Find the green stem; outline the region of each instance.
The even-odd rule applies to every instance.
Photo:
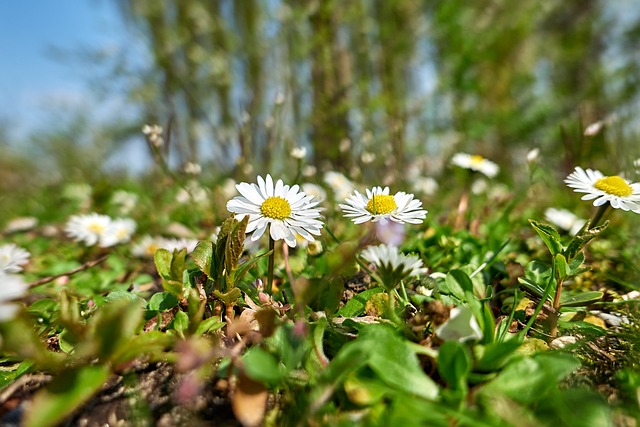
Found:
[[[269,258],[268,267],[267,286],[266,290],[268,295],[273,295],[273,284],[274,270],[275,252],[274,247],[275,249],[275,242],[273,238],[269,234],[269,251],[271,251]]]
[[[608,202],[603,205],[599,206],[591,221],[588,230],[592,229],[596,227],[609,207],[610,206],[609,202]]]

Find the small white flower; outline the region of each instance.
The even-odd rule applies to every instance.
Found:
[[[320,186],[316,184],[310,183],[305,183],[301,185],[302,191],[306,194],[311,196],[320,203],[326,200],[327,196],[326,191]]]
[[[343,200],[349,196],[353,192],[355,188],[354,184],[347,178],[342,174],[337,172],[331,171],[327,171],[324,175],[323,181],[331,188],[334,193],[335,200]]]
[[[602,120],[592,123],[585,128],[583,135],[586,136],[590,136],[588,137],[594,136],[601,132],[601,131],[604,127],[606,123]]]
[[[4,228],[4,232],[8,234],[26,231],[30,230],[36,227],[38,223],[37,218],[33,217],[16,217],[8,222]]]
[[[527,162],[527,163],[532,164],[537,162],[539,158],[540,154],[540,149],[538,148],[534,148],[529,151],[526,156]]]
[[[585,222],[585,220],[581,219],[571,212],[565,209],[547,208],[544,213],[545,219],[557,227],[567,231],[571,234],[576,234],[581,229]]]
[[[450,318],[443,324],[436,328],[435,333],[439,338],[446,341],[453,340],[461,342],[472,340],[479,340],[483,338],[483,332],[481,331],[477,321],[470,307],[466,306],[460,306],[452,309],[450,313]]]
[[[119,208],[117,209],[121,215],[127,215],[135,208],[138,201],[138,195],[124,190],[118,190],[111,196],[111,203]]]
[[[586,193],[581,200],[593,200],[593,206],[601,206],[608,203],[614,208],[640,213],[640,183],[631,183],[619,176],[604,176],[600,171],[588,169],[584,170],[580,167],[576,167],[574,171],[563,181],[576,192],[582,193]]]
[[[184,188],[180,188],[180,189],[176,195],[176,201],[181,204],[191,203],[200,204],[204,204],[208,202],[209,198],[209,194],[207,189],[201,186],[198,182],[194,181],[189,181]]]
[[[497,164],[479,155],[472,155],[464,153],[456,153],[453,157],[451,161],[453,165],[474,171],[480,172],[490,178],[494,178],[499,172],[499,168]]]
[[[194,239],[190,239],[184,238],[178,239],[173,238],[169,239],[163,239],[162,244],[162,248],[166,249],[171,252],[175,250],[179,251],[186,248],[187,253],[191,253],[194,250],[198,243],[198,240]]]
[[[119,218],[110,222],[100,236],[99,243],[99,247],[110,247],[122,243],[128,242],[136,229],[136,224],[134,220],[127,218]]]
[[[480,178],[474,180],[471,186],[471,193],[475,195],[479,195],[484,193],[488,190],[489,186],[487,181],[484,179]]]
[[[361,159],[362,163],[367,164],[369,164],[375,161],[376,157],[377,156],[373,153],[366,151],[361,154]]]
[[[296,233],[310,241],[314,241],[314,235],[318,236],[323,225],[318,219],[320,215],[320,209],[315,207],[318,203],[314,198],[301,191],[298,185],[290,187],[279,180],[274,184],[272,177],[268,174],[264,180],[261,176],[257,177],[258,184],[241,183],[236,186],[241,195],[234,198],[227,203],[227,209],[236,214],[236,218],[240,220],[248,214],[250,219],[246,230],[247,234],[253,232],[251,239],[255,241],[261,237],[269,226],[270,237],[274,240],[283,240],[291,247],[296,247]]]
[[[184,165],[183,169],[185,173],[192,175],[198,175],[200,174],[202,170],[201,166],[198,163],[188,162]]]
[[[439,186],[437,182],[434,178],[430,177],[417,177],[413,182],[412,187],[413,191],[429,196],[434,195],[437,191]]]
[[[161,237],[145,235],[136,243],[132,245],[131,250],[132,255],[137,257],[144,258],[154,258],[155,253],[158,249],[163,247],[165,241]]]
[[[65,227],[66,234],[74,240],[78,242],[83,242],[87,246],[96,245],[111,222],[111,218],[106,215],[102,215],[95,213],[90,214],[74,215],[70,217]]]
[[[300,160],[305,158],[307,154],[307,150],[306,147],[295,147],[291,150],[290,154],[292,158]]]
[[[397,192],[394,196],[390,195],[388,187],[382,188],[378,186],[366,190],[366,196],[356,191],[346,199],[347,204],[340,204],[339,207],[343,210],[345,217],[351,218],[356,225],[368,221],[374,222],[391,220],[400,223],[421,224],[426,217],[427,211],[422,209],[422,201],[414,199],[414,195],[402,192]]]
[[[28,289],[28,284],[26,284],[21,276],[12,274],[0,274],[0,321],[5,321],[14,318],[20,306],[12,301],[25,295]]]
[[[392,289],[400,281],[408,277],[421,275],[427,273],[427,268],[423,267],[422,260],[416,255],[406,255],[400,252],[396,246],[382,244],[377,246],[370,246],[361,252],[361,257],[375,266],[378,275],[387,289]]]
[[[0,246],[0,274],[17,273],[22,271],[23,267],[28,261],[30,256],[29,252],[13,243],[11,243]]]

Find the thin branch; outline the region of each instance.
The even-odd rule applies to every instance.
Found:
[[[41,285],[47,283],[51,282],[61,277],[73,275],[74,274],[86,270],[95,266],[105,261],[108,257],[108,255],[106,255],[91,261],[89,261],[74,269],[70,271],[56,275],[42,278],[29,284],[29,287],[33,287]]]

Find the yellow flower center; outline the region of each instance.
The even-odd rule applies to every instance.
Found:
[[[633,189],[625,180],[618,176],[612,176],[599,179],[594,183],[594,187],[609,194],[615,195],[620,197],[624,197],[629,196],[633,193]]]
[[[99,223],[92,223],[87,226],[88,230],[93,232],[97,234],[99,234],[103,232],[105,228],[103,224]]]
[[[366,206],[366,210],[375,215],[380,214],[382,215],[391,213],[393,211],[398,207],[393,196],[389,195],[374,195],[368,202]]]
[[[281,197],[277,196],[273,196],[266,199],[262,204],[260,208],[261,213],[266,217],[274,219],[281,220],[288,218],[291,213],[291,207],[288,201]]]
[[[483,162],[485,158],[479,155],[472,155],[471,158],[471,162],[472,164],[477,165]]]

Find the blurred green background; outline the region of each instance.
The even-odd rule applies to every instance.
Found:
[[[152,172],[151,156],[140,128],[146,123],[164,127],[172,167],[178,168],[190,161],[203,165],[203,176],[245,178],[268,172],[294,179],[289,152],[295,146],[308,147],[306,162],[320,172],[334,169],[362,182],[392,184],[412,179],[405,171],[417,169],[422,176],[442,177],[447,160],[457,151],[482,154],[502,166],[501,180],[509,183],[527,178],[522,171],[529,149],[541,148],[541,165],[560,179],[577,165],[602,169],[605,174],[625,173],[630,179],[637,178],[632,162],[640,156],[637,116],[640,69],[640,9],[635,1],[566,0],[562,1],[462,0],[324,0],[249,0],[135,1],[115,0],[107,2],[123,25],[125,45],[108,55],[93,46],[59,46],[58,59],[83,67],[88,86],[106,103],[111,97],[125,100],[126,107],[107,117],[96,117],[92,107],[65,111],[18,137],[8,131],[10,116],[0,123],[0,203],[4,214],[24,199],[31,189],[68,180],[89,182]]]

